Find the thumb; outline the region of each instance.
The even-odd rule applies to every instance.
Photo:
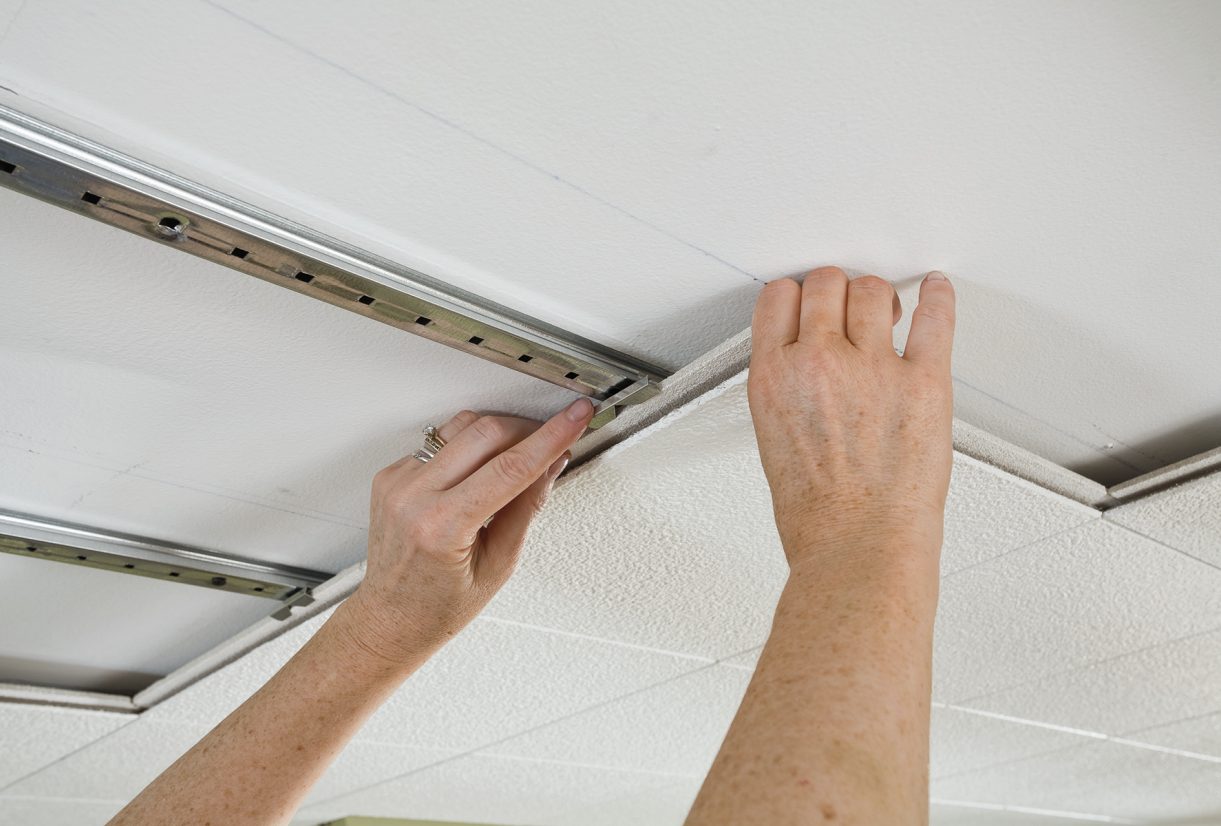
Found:
[[[487,575],[503,582],[512,573],[531,522],[544,505],[556,478],[563,472],[572,456],[566,450],[548,469],[546,473],[513,499],[497,513],[485,530],[484,555],[480,561]]]

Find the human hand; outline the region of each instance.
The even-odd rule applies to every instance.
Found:
[[[345,607],[359,615],[356,634],[359,644],[393,661],[407,661],[431,654],[470,622],[511,575],[531,520],[542,507],[552,484],[568,463],[568,449],[585,430],[593,414],[593,405],[583,397],[545,423],[512,417],[482,416],[464,410],[438,429],[445,444],[427,464],[408,456],[380,471],[373,480],[367,570],[363,582]]]
[[[892,328],[902,311],[891,284],[872,275],[849,281],[842,270],[827,266],[810,272],[802,285],[787,279],[770,282],[762,291],[754,313],[748,393],[763,466],[771,488],[778,528],[793,571],[811,562],[820,569],[839,559],[852,566],[872,560],[896,539],[936,564],[951,466],[952,387],[950,366],[955,304],[953,286],[939,273],[930,273],[923,282],[903,357],[893,349]]]

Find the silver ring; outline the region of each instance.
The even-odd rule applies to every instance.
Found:
[[[439,450],[445,446],[446,442],[439,434],[438,430],[435,426],[429,425],[424,430],[424,445],[412,454],[413,458],[425,463],[433,459]]]

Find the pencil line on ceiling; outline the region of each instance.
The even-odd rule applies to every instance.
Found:
[[[284,36],[212,0],[200,1],[274,40],[307,56],[391,99],[511,159],[515,162],[543,175],[620,214],[760,284],[767,282],[763,279],[708,250],[697,245],[570,180],[494,142],[465,126],[419,104]]]

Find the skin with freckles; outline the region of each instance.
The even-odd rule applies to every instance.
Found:
[[[891,285],[872,276],[849,281],[838,268],[810,272],[803,283],[773,281],[761,292],[753,324],[749,395],[758,443],[791,572],[752,683],[687,822],[689,826],[732,824],[923,824],[927,819],[927,767],[931,645],[943,511],[950,470],[952,287],[937,273],[925,279],[903,358],[891,348],[891,328],[901,310]],[[511,575],[532,520],[592,416],[594,407],[583,398],[545,423],[462,412],[439,429],[447,444],[426,464],[409,456],[380,471],[373,480],[367,570],[361,586],[274,677],[143,791],[110,822],[116,826],[287,824],[309,790],[368,717],[420,666],[472,620]]]
[[[378,473],[372,485],[369,553],[365,579],[309,641],[271,680],[151,784],[110,822],[115,825],[208,826],[287,824],[309,790],[368,717],[408,677],[478,614],[513,571],[530,523],[571,454],[567,451],[588,426],[594,407],[583,398],[545,423],[461,412],[439,429],[447,443],[427,465],[408,456]]]
[[[837,267],[808,273],[802,285],[787,280],[770,283],[759,298],[754,317],[748,390],[758,444],[791,574],[775,611],[772,630],[742,704],[687,821],[687,826],[822,824],[925,824],[928,810],[928,743],[932,632],[938,592],[938,565],[951,463],[952,394],[950,364],[955,293],[945,276],[934,272],[924,279],[903,357],[891,345],[897,297],[888,282],[869,276],[850,281]]]

